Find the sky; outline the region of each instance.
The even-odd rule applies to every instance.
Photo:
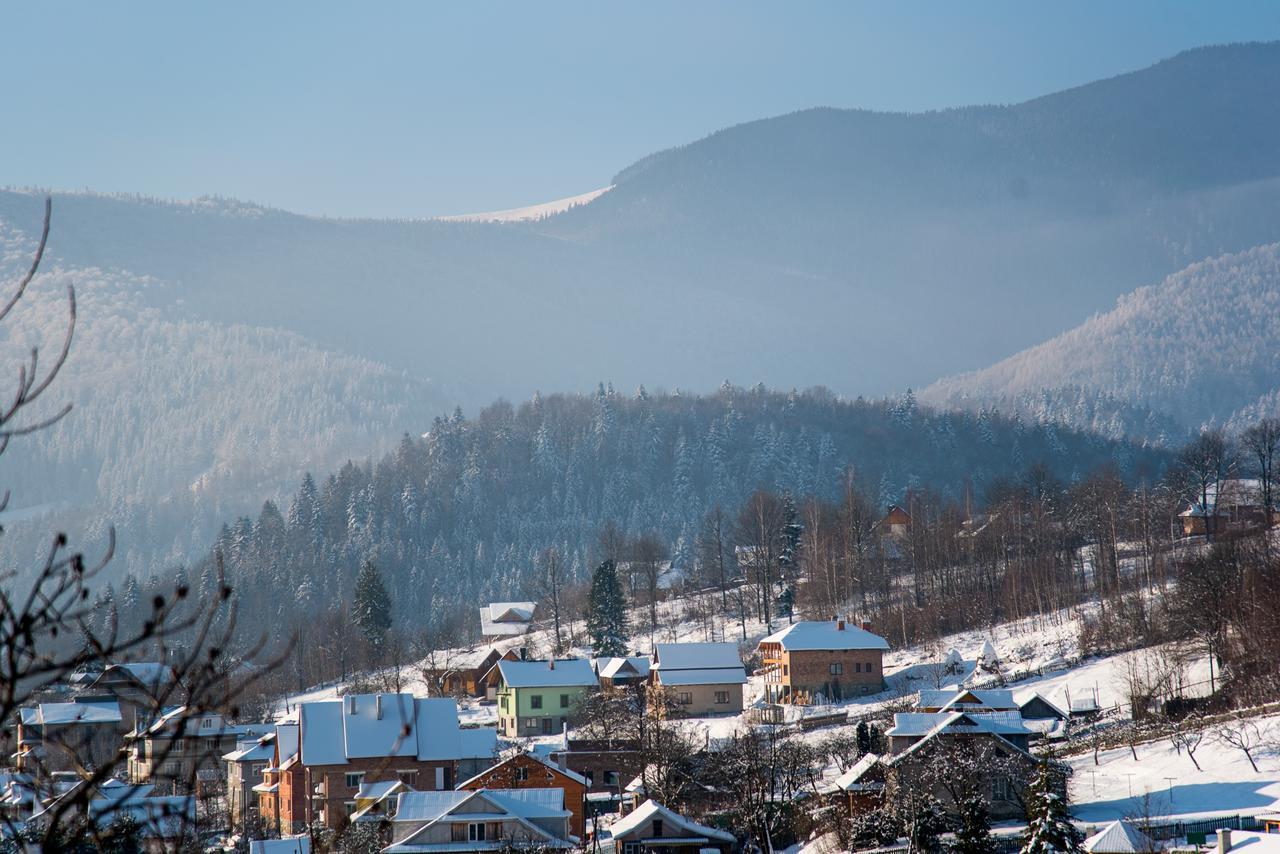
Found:
[[[716,2],[399,3],[257,2],[107,4],[86,2],[0,3],[0,66],[7,120],[0,136],[0,185],[132,193],[181,199],[217,194],[318,216],[414,218],[495,210],[537,203],[605,187],[616,172],[649,153],[697,139],[726,126],[815,106],[917,111],[976,103],[1009,103],[1143,67],[1192,46],[1280,38],[1280,4],[1272,2],[1192,3],[1147,0],[1061,3],[796,3]]]

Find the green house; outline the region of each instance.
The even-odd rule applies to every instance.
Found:
[[[583,697],[598,688],[598,678],[590,661],[583,659],[542,661],[498,661],[490,678],[496,681],[496,699],[498,707],[498,732],[509,737],[544,735],[561,732],[567,720]]]

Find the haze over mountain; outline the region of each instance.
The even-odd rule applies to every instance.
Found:
[[[73,354],[85,388],[101,382],[111,406],[132,415],[93,421],[101,436],[69,464],[93,473],[109,458],[124,469],[105,496],[86,486],[77,502],[135,500],[145,514],[193,477],[226,498],[225,511],[246,512],[324,459],[370,454],[458,401],[473,408],[500,395],[527,400],[534,390],[587,390],[604,378],[619,387],[714,389],[723,379],[786,388],[823,384],[842,394],[884,394],[985,365],[1078,323],[1129,291],[1206,258],[1280,239],[1280,43],[1196,49],[1147,69],[1019,104],[912,114],[816,109],[749,123],[649,157],[619,172],[609,192],[552,217],[510,223],[317,219],[220,198],[186,203],[84,194],[57,194],[50,256],[71,280],[87,276],[102,285],[93,323],[110,332],[82,335]],[[216,341],[239,335],[253,340],[256,357],[200,378],[204,399],[232,400],[251,387],[255,404],[237,410],[238,429],[303,453],[225,465],[206,452],[179,466],[148,464],[140,425],[174,416],[193,392],[189,363],[218,358]],[[0,192],[0,222],[30,234],[39,224],[40,193]],[[112,370],[124,353],[165,378],[133,385]],[[218,447],[219,429],[193,427],[173,448]],[[33,466],[19,466],[11,483],[17,495],[39,494]],[[49,476],[88,484],[94,475],[62,472]],[[200,523],[188,523],[187,543],[201,538]],[[140,317],[161,333],[136,334]]]
[[[1280,380],[1276,341],[1280,340],[1280,244],[1271,244],[1193,264],[1156,285],[1142,288],[1121,298],[1114,309],[1054,338],[985,369],[942,380],[921,392],[922,398],[941,405],[973,407],[996,406],[1007,412],[1024,411],[1087,427],[1077,406],[1090,395],[1121,402],[1145,412],[1166,413],[1185,429],[1216,422],[1246,422],[1279,412]],[[1065,388],[1085,391],[1071,400],[1062,395]],[[1141,425],[1131,425],[1130,435],[1141,434]]]

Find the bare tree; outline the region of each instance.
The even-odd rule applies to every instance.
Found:
[[[1280,418],[1265,418],[1245,430],[1241,437],[1241,443],[1249,455],[1253,470],[1259,479],[1262,504],[1266,515],[1266,523],[1269,528],[1272,513],[1275,508],[1273,491],[1276,459],[1280,449]]]
[[[555,547],[548,547],[542,551],[538,558],[535,585],[537,593],[542,603],[552,615],[554,644],[553,655],[559,655],[565,648],[562,636],[562,605],[564,582],[563,562],[559,552]]]
[[[1257,774],[1259,769],[1251,751],[1262,744],[1262,739],[1260,731],[1256,724],[1247,720],[1238,720],[1221,725],[1216,732],[1218,739],[1223,743],[1242,751]]]
[[[188,586],[181,582],[152,598],[136,628],[124,630],[115,605],[96,598],[98,587],[114,549],[114,532],[110,532],[104,553],[94,561],[69,546],[66,534],[53,534],[42,562],[29,577],[12,570],[0,575],[0,720],[13,721],[24,707],[89,663],[103,665],[125,661],[131,655],[147,654],[168,665],[172,677],[154,682],[139,712],[142,727],[152,722],[163,708],[180,703],[180,709],[168,715],[167,723],[180,731],[212,710],[236,716],[236,697],[252,680],[230,681],[224,668],[224,652],[237,634],[232,590],[220,576],[207,601],[194,601]],[[8,729],[0,737],[0,747],[7,755],[18,749],[38,801],[46,804],[39,819],[21,830],[10,815],[0,819],[0,835],[41,843],[45,851],[86,844],[101,848],[121,828],[93,819],[89,810],[103,783],[118,774],[128,758],[124,745],[91,765],[49,732],[38,746],[12,744]],[[16,439],[48,427],[69,415],[69,402],[45,417],[33,414],[67,361],[76,325],[75,288],[67,287],[67,326],[55,358],[44,365],[36,347],[16,366],[16,381],[0,411],[0,454]],[[46,199],[42,232],[30,266],[0,309],[0,323],[8,321],[37,275],[49,239],[52,199]],[[50,764],[69,759],[78,779],[69,789],[54,789]],[[172,834],[172,826],[194,817],[194,808],[190,814],[160,816]],[[161,766],[174,749],[175,739],[150,759]],[[260,653],[262,641],[244,652],[248,659]],[[0,500],[0,510],[8,504],[8,490]],[[279,664],[278,658],[259,673],[265,673]]]
[[[1233,475],[1237,464],[1235,451],[1225,434],[1220,430],[1208,430],[1203,432],[1180,452],[1174,474],[1178,480],[1185,495],[1193,504],[1197,504],[1204,515],[1206,537],[1212,540],[1218,528],[1217,506],[1223,490],[1224,482]]]
[[[662,577],[669,569],[669,552],[664,542],[655,534],[650,533],[639,536],[628,545],[628,552],[630,557],[629,568],[634,578],[637,573],[643,581],[650,619],[650,635],[656,634],[658,624],[657,605]]]
[[[1170,741],[1178,752],[1185,750],[1189,759],[1190,759],[1198,772],[1202,770],[1195,757],[1195,753],[1203,741],[1205,734],[1204,730],[1194,726],[1189,728],[1178,722],[1173,728],[1170,735]]]

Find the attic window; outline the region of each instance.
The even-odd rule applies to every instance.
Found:
[[[653,822],[653,835],[660,838],[663,834],[663,819],[655,819]]]

